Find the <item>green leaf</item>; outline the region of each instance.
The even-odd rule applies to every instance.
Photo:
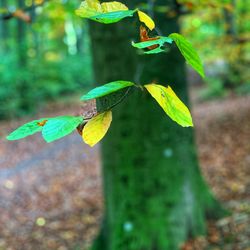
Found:
[[[48,121],[43,128],[42,132],[43,138],[44,138],[46,142],[51,142],[59,139],[73,132],[79,124],[83,122],[83,117],[63,116],[59,117],[52,118],[49,120]]]
[[[136,10],[129,10],[125,4],[116,1],[112,2],[106,2],[100,3],[99,0],[86,0],[81,3],[80,7],[76,11],[76,15],[77,15],[83,18],[87,18],[101,23],[108,24],[117,22],[126,17],[133,16],[134,12],[138,11]]]
[[[123,11],[118,11],[105,13],[97,15],[90,17],[90,19],[98,22],[106,24],[115,23],[127,17],[133,16],[133,15],[136,10],[125,10]]]
[[[149,84],[144,86],[152,96],[158,103],[169,117],[180,125],[184,127],[194,126],[193,125],[192,118],[190,112],[183,102],[179,99],[169,85],[167,88],[161,85],[153,84]]]
[[[98,98],[109,94],[127,87],[135,85],[134,84],[134,83],[127,81],[115,81],[93,89],[89,92],[81,97],[81,100],[89,100]]]
[[[200,58],[198,54],[190,42],[185,39],[182,35],[175,33],[173,33],[168,36],[174,40],[182,55],[183,55],[187,62],[189,64],[204,78],[205,76],[204,69]]]
[[[147,51],[144,53],[148,54],[159,53],[163,51],[165,51],[160,47],[163,47],[165,43],[169,43],[170,44],[174,41],[171,38],[167,37],[165,37],[159,36],[158,39],[142,42],[134,43],[132,40],[132,46],[137,48],[140,49],[144,49],[155,45],[159,45],[158,46],[157,48],[150,51]]]
[[[18,128],[6,137],[7,140],[18,140],[34,134],[38,132],[42,131],[43,127],[44,126],[39,125],[39,123],[43,123],[45,121],[49,119],[47,118],[41,118],[43,119],[35,120],[25,124]]]
[[[158,47],[156,48],[155,49],[144,52],[146,54],[155,54],[160,53],[166,51],[162,49],[163,48]]]

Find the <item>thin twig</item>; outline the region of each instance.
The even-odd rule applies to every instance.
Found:
[[[154,17],[154,2],[155,1],[151,0],[146,1],[148,2],[148,13],[153,19]]]
[[[128,87],[127,91],[126,91],[122,97],[115,103],[112,105],[106,110],[104,111],[107,111],[113,108],[122,102],[129,93],[132,88],[133,87]]]
[[[129,93],[132,88],[133,87],[128,87],[127,91],[126,91],[122,97],[115,103],[103,111],[104,112],[105,112],[110,110],[122,102]],[[97,115],[99,114],[97,112],[97,114],[89,116],[90,117],[84,117],[84,122],[87,121],[88,121]]]

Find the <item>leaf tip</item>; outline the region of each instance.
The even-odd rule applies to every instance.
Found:
[[[190,122],[191,123],[189,123],[182,127],[194,127],[194,125],[192,119],[192,117]]]
[[[89,98],[91,97],[87,94],[83,95],[80,99],[82,101],[87,101],[91,99],[92,99],[94,98]]]
[[[139,20],[145,24],[151,31],[155,28],[155,24],[153,20],[150,16],[143,12],[139,10],[137,11],[139,19]]]
[[[14,140],[11,138],[11,134],[8,135],[4,138],[9,141],[10,141]]]
[[[206,77],[205,72],[203,68],[202,67],[202,71],[200,73],[201,76],[204,80]]]

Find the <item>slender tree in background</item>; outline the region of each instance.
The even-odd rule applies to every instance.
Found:
[[[206,232],[205,218],[221,216],[224,212],[207,187],[199,170],[193,132],[190,128],[183,129],[165,117],[161,109],[156,106],[146,92],[131,92],[132,97],[125,101],[114,110],[114,122],[110,131],[102,146],[104,195],[105,199],[105,213],[101,231],[93,246],[94,250],[176,250],[189,237],[194,237]],[[172,84],[174,89],[184,102],[188,103],[186,76],[184,62],[175,48],[166,54],[149,55],[137,56],[135,51],[130,45],[131,39],[138,40],[138,27],[134,22],[132,26],[130,19],[117,24],[105,25],[91,22],[90,31],[92,39],[92,48],[96,81],[101,84],[118,79],[135,81],[144,84],[153,81],[162,84]],[[166,34],[179,31],[177,14],[171,18],[166,16],[166,13],[156,13],[154,18],[161,33]],[[99,111],[108,108],[119,96],[104,98],[97,103]],[[172,13],[178,13],[178,5],[172,0],[165,1],[161,0],[154,4],[171,7]],[[137,7],[142,1],[122,1],[131,8]]]
[[[225,39],[227,44],[231,44],[231,46],[237,46],[238,40],[237,28],[236,11],[236,0],[231,0],[230,3],[232,7],[233,8],[229,10],[225,8],[224,11],[225,31]],[[240,72],[237,65],[238,64],[238,60],[237,59],[237,64],[229,58],[227,63],[229,68],[228,71],[228,76],[225,80],[224,86],[229,87],[233,87],[235,84],[240,78]],[[239,58],[240,60],[240,55]]]
[[[0,49],[2,49],[2,51],[6,51],[6,50],[8,47],[7,41],[9,36],[9,26],[8,22],[5,22],[5,21],[1,19],[0,22]],[[0,8],[4,9],[3,10],[7,8],[7,0],[1,0],[0,3]]]
[[[241,26],[247,25],[247,23],[244,19],[246,18],[247,6],[248,6],[246,1],[238,2],[235,0],[230,0],[231,9],[224,9],[225,34],[224,38],[229,47],[226,56],[226,60],[228,67],[228,73],[224,83],[224,86],[232,88],[237,87],[237,85],[242,85],[249,81],[249,75],[247,69],[249,65],[249,61],[245,55],[246,43],[250,41],[245,34],[246,30],[241,30]],[[244,6],[243,8],[240,6]]]
[[[27,42],[26,38],[27,28],[27,23],[21,18],[17,18],[17,34],[16,32],[17,38],[17,42],[18,66],[21,68],[25,69],[27,62]],[[19,95],[23,97],[23,101],[21,107],[20,106],[21,110],[25,113],[28,110],[32,109],[31,101],[29,97],[28,95],[27,97],[29,86],[26,75],[22,75],[19,80],[18,89],[18,91]],[[23,0],[17,0],[17,5],[19,9],[23,10],[25,7],[25,1]]]
[[[20,66],[25,66],[26,62],[26,27],[26,23],[20,18],[18,18],[17,21],[17,38],[18,50],[19,62]],[[17,5],[20,9],[24,9],[25,5],[25,4],[24,0],[18,0],[18,4]]]
[[[32,29],[33,45],[34,49],[36,53],[36,55],[39,55],[39,35],[34,29],[33,27]],[[36,20],[36,10],[35,5],[36,7],[35,0],[32,0],[32,8],[30,12],[32,25],[33,24],[34,24]]]

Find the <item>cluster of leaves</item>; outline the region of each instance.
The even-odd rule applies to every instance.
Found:
[[[101,4],[98,0],[85,0],[81,5],[79,9],[76,10],[76,14],[81,17],[86,18],[102,23],[108,24],[117,22],[127,17],[132,17],[137,11],[139,20],[143,23],[151,30],[155,29],[155,24],[153,20],[145,13],[137,9],[133,10],[129,10],[128,7],[121,3],[117,2],[105,2]],[[145,49],[150,47],[154,47],[156,48],[145,52],[147,54],[159,53],[164,51],[163,47],[166,42],[170,44],[174,41],[182,54],[190,65],[204,78],[204,72],[202,64],[198,54],[192,46],[184,37],[176,33],[172,33],[168,37],[160,36],[146,40],[138,43],[132,42],[132,46],[133,46],[139,49]]]
[[[30,122],[22,126],[10,134],[7,138],[9,140],[15,140],[20,139],[38,132],[42,132],[43,137],[47,142],[51,142],[67,135],[77,128],[83,139],[88,145],[93,146],[97,143],[104,137],[110,126],[112,119],[112,111],[108,110],[91,118],[65,116],[53,118],[44,118]],[[142,86],[129,81],[123,81],[115,81],[93,89],[81,98],[82,101],[86,101],[99,98],[121,90],[127,88],[131,88],[146,89],[171,119],[183,127],[193,126],[192,118],[190,112],[183,102],[179,99],[170,86],[167,87],[153,83]],[[124,4],[117,2],[110,2],[100,4],[98,0],[86,0],[81,5],[76,14],[82,17],[106,24],[117,22],[126,17],[132,16],[137,11],[139,20],[147,26],[152,31],[155,27],[155,23],[147,14],[139,10],[129,10]],[[138,43],[131,43],[135,47],[141,49],[147,48],[152,53],[159,53],[164,51],[163,47],[166,42],[170,44],[174,41],[182,54],[186,60],[200,75],[204,77],[204,71],[199,56],[192,46],[184,37],[174,32],[167,37],[158,37],[151,39],[144,39]]]
[[[112,120],[112,112],[109,110],[97,115],[90,119],[79,116],[64,116],[52,118],[42,118],[25,124],[10,134],[7,138],[9,140],[18,140],[38,132],[42,132],[43,137],[46,142],[51,142],[61,138],[69,134],[79,127],[84,127],[80,132],[83,139],[88,145],[93,146],[101,140],[107,132]],[[169,117],[183,127],[193,126],[192,119],[188,108],[184,105],[171,88],[155,84],[148,84],[144,86],[147,90],[158,103]],[[86,101],[99,98],[110,94],[125,88],[138,87],[141,89],[141,87],[132,82],[126,81],[115,81],[93,89],[82,97],[81,100]]]

